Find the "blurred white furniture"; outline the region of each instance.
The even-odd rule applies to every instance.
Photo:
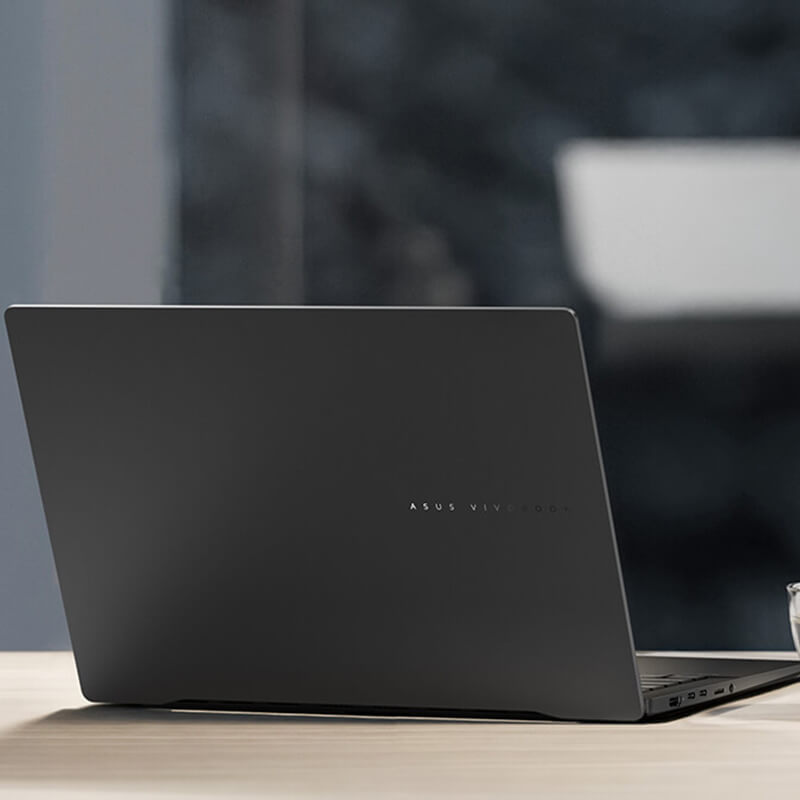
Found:
[[[796,223],[800,197],[800,145],[790,140],[691,141],[654,139],[627,141],[577,140],[561,148],[555,163],[568,247],[575,272],[604,310],[614,315],[648,317],[661,315],[783,312],[800,310],[800,227]]]
[[[645,725],[587,725],[564,723],[433,721],[182,712],[90,706],[80,697],[71,653],[0,653],[0,796],[27,798],[53,797],[112,798],[224,796],[229,797],[513,797],[693,798],[792,797],[797,793],[800,740],[800,684],[722,706],[678,721]]]

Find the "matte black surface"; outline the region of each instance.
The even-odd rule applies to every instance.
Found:
[[[90,700],[139,704],[207,703],[547,715],[564,718],[634,720],[643,710],[576,320],[568,310],[117,307],[12,307],[6,317],[82,689]]]

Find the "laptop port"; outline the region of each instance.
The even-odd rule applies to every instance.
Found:
[[[669,707],[674,708],[674,707],[678,707],[681,705],[682,699],[680,696],[672,697],[669,701]]]
[[[701,689],[699,692],[699,696],[702,697],[703,697],[707,696],[708,692],[706,689]]]
[[[725,689],[723,686],[722,688],[716,689],[713,694],[716,696],[717,695],[724,694],[725,690]]]
[[[733,692],[735,689],[735,685],[732,683],[730,683],[729,688],[729,692],[733,693]]]
[[[694,700],[696,696],[695,692],[689,692],[687,696],[687,699],[690,700]]]

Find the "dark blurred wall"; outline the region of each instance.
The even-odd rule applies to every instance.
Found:
[[[180,274],[174,294],[182,302],[270,303],[423,304],[572,305],[582,313],[638,643],[644,647],[788,647],[781,582],[800,575],[800,534],[793,530],[791,484],[765,489],[791,460],[791,448],[769,448],[765,429],[800,445],[794,376],[800,356],[785,355],[767,362],[732,356],[724,364],[710,357],[669,364],[644,358],[623,364],[606,357],[597,336],[603,314],[575,281],[564,252],[552,156],[560,144],[574,137],[791,137],[800,134],[800,4],[786,0],[549,0],[306,0],[195,0],[176,3],[175,39],[181,190]],[[300,90],[300,115],[290,96]],[[761,474],[747,459],[761,458]]]
[[[628,0],[311,0],[194,0],[178,3],[176,32],[183,226],[180,248],[184,267],[178,292],[186,299],[270,300],[271,285],[258,275],[284,268],[275,243],[292,236],[298,224],[273,208],[292,180],[275,169],[288,156],[278,134],[286,122],[280,100],[287,83],[303,87],[304,300],[312,303],[466,301],[503,304],[577,302],[563,252],[552,166],[554,148],[571,137],[732,137],[795,136],[800,129],[800,4],[783,0],[714,0],[639,2]],[[291,52],[292,25],[302,27],[302,53]]]

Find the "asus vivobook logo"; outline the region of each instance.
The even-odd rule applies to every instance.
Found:
[[[523,503],[519,504],[490,502],[469,502],[465,503],[410,500],[407,508],[410,512],[431,513],[452,513],[456,512],[473,513],[493,513],[497,514],[506,513],[539,513],[543,514],[568,513],[569,506],[551,503]]]

